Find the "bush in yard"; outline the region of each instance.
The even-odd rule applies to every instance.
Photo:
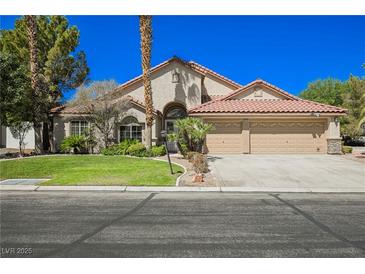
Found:
[[[127,149],[127,153],[132,156],[143,157],[147,156],[146,149],[146,148],[143,143],[138,142],[140,143],[133,144]]]
[[[119,154],[122,155],[126,155],[127,153],[128,148],[132,145],[139,143],[139,141],[137,140],[132,140],[129,139],[125,140],[118,144],[119,150]]]
[[[166,152],[165,146],[161,145],[162,146],[153,146],[151,149],[151,156],[154,157],[163,156],[167,153]]]
[[[209,171],[208,168],[208,164],[206,155],[203,155],[205,154],[195,152],[192,157],[192,163],[194,171],[198,174],[201,174],[206,173]]]
[[[353,150],[351,146],[342,146],[342,151],[344,154],[348,153],[352,153],[352,149]]]
[[[76,154],[81,153],[86,153],[87,151],[87,140],[85,136],[83,135],[71,135],[73,136],[66,137],[62,142],[61,146],[61,151],[65,153],[72,153]]]
[[[101,154],[109,156],[118,155],[120,155],[120,152],[119,145],[114,145],[110,146],[106,148],[101,149]]]

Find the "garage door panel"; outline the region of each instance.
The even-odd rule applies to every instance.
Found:
[[[251,153],[256,154],[263,154],[282,153],[286,154],[293,153],[325,153],[324,123],[302,122],[256,122],[251,124],[250,133],[250,141]]]
[[[206,141],[207,149],[209,153],[230,153],[234,154],[238,153],[242,153],[242,130],[240,122],[220,121],[210,121],[209,123],[213,124],[214,128],[207,136]]]

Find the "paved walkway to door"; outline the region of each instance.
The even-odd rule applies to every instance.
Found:
[[[259,187],[282,188],[343,188],[360,188],[365,190],[365,165],[336,155],[209,155],[209,167],[213,176],[217,178],[221,186],[232,187]]]

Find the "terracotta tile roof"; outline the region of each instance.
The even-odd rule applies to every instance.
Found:
[[[63,105],[51,109],[51,113],[54,114],[87,114],[88,112],[86,107],[81,105],[75,106]]]
[[[188,62],[178,57],[175,56],[155,66],[150,69],[150,73],[153,73],[161,69],[172,62],[175,61],[179,62],[184,65],[192,69],[201,75],[210,74],[218,78],[224,82],[230,85],[234,88],[238,88],[243,86],[225,77],[220,74],[197,63],[193,61]],[[116,91],[120,91],[129,86],[142,80],[142,75],[138,75],[140,76],[135,77],[120,85],[116,90]]]
[[[314,112],[323,113],[341,113],[345,114],[347,110],[340,108],[336,107],[305,100],[287,100],[267,99],[265,100],[217,100],[208,102],[202,105],[198,106],[194,108],[189,111],[190,114],[203,113],[310,113]]]

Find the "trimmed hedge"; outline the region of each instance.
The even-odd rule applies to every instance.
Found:
[[[139,157],[155,157],[162,156],[166,154],[165,147],[163,146],[153,146],[150,151],[147,151],[145,145],[140,142],[136,140],[126,140],[118,144],[116,144],[107,148],[103,148],[100,152],[104,155],[110,156],[117,155],[127,155]]]

